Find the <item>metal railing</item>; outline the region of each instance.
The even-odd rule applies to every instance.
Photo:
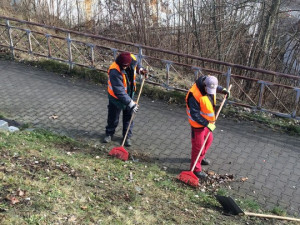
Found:
[[[147,80],[149,84],[161,86],[169,90],[176,90],[185,92],[199,75],[208,73],[218,76],[220,83],[227,87],[232,83],[233,85],[233,98],[229,103],[271,113],[282,117],[293,118],[300,120],[300,112],[299,108],[300,100],[300,76],[282,73],[225,62],[215,60],[201,57],[152,47],[119,40],[98,35],[89,34],[51,26],[0,16],[0,47],[9,49],[14,58],[18,52],[39,58],[41,57],[59,61],[68,64],[70,70],[76,65],[106,72],[110,64],[116,57],[118,52],[126,50],[136,54],[140,63],[146,64],[151,68],[152,74],[151,79]],[[161,68],[165,68],[165,72],[161,72]]]

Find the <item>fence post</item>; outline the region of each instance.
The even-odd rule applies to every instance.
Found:
[[[72,68],[73,70],[72,56],[72,52],[71,43],[72,45],[71,41],[72,42],[71,38],[70,33],[68,33],[67,38],[68,51],[69,57],[69,72]]]
[[[49,34],[47,34],[45,35],[47,39],[48,53],[48,58],[49,58],[53,57],[51,55],[51,48],[50,41],[51,35]]]
[[[111,48],[111,49],[113,52],[114,60],[116,60],[118,50],[114,48]]]
[[[296,93],[295,108],[294,109],[291,116],[293,117],[291,118],[295,118],[296,116],[297,111],[300,97],[300,88],[295,88],[293,89],[297,92]]]
[[[91,52],[91,56],[90,54],[91,60],[91,66],[94,67],[94,58],[95,60],[94,55],[94,45],[92,44],[88,44],[89,47],[90,45]]]
[[[8,32],[9,41],[11,53],[13,58],[15,57],[14,47],[11,33],[12,33],[10,24],[9,20],[6,20],[6,25]]]
[[[165,64],[166,62],[166,83],[167,89],[169,86],[169,76],[170,66],[171,66],[173,62],[168,60],[162,60]]]
[[[265,87],[265,82],[261,80],[260,80],[257,82],[261,84],[260,90],[258,103],[257,108],[260,109],[261,109],[263,96],[264,91]]]
[[[197,67],[192,67],[192,69],[194,73],[195,81],[199,78],[199,73],[201,73],[201,68]]]
[[[29,51],[28,49],[29,54],[32,54],[32,48],[31,35],[31,31],[30,30],[26,30],[27,35],[29,44]]]
[[[137,62],[139,66],[140,64],[142,67],[142,60],[143,58],[142,49],[143,48],[139,47],[139,51],[137,56],[138,58],[138,62]]]
[[[230,84],[231,76],[231,67],[228,67],[228,69],[225,75],[226,77],[226,89],[228,90]]]

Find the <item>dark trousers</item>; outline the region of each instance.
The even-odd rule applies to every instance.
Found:
[[[122,132],[124,137],[128,127],[133,111],[127,107],[124,109],[123,110],[118,107],[113,103],[110,101],[109,100],[108,109],[108,116],[106,130],[106,135],[113,136],[115,132],[116,126],[117,128],[119,121],[119,117],[122,110],[123,112],[123,130]],[[127,138],[130,138],[132,135],[133,121],[128,132]]]

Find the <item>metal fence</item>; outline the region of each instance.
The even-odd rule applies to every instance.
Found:
[[[36,61],[40,58],[45,58],[62,62],[68,64],[70,69],[76,65],[106,72],[110,64],[116,57],[118,52],[126,50],[136,54],[140,63],[149,66],[152,76],[146,81],[150,84],[160,86],[169,90],[175,90],[185,92],[192,84],[197,77],[202,74],[212,74],[217,76],[223,86],[228,87],[230,83],[233,85],[232,97],[229,103],[246,107],[256,110],[268,112],[283,117],[292,118],[300,120],[299,100],[300,98],[300,76],[281,73],[224,62],[152,47],[119,40],[113,38],[79,32],[11,18],[0,16],[0,47],[8,49],[13,57],[25,57],[31,55]]]

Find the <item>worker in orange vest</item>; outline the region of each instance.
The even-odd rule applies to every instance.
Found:
[[[210,131],[213,132],[216,127],[214,123],[215,119],[216,93],[227,94],[227,99],[230,94],[228,90],[218,85],[218,79],[213,76],[200,76],[188,92],[186,96],[186,109],[188,117],[189,122],[191,126],[191,140],[192,144],[191,159],[190,170],[192,168],[206,137]],[[204,147],[200,157],[197,163],[193,172],[199,178],[203,179],[207,177],[206,173],[202,171],[201,165],[209,165],[209,160],[205,159],[205,155],[211,144],[213,140],[213,134],[211,133]]]
[[[117,57],[115,61],[110,66],[108,70],[108,96],[109,100],[108,109],[108,116],[106,130],[106,134],[103,141],[104,143],[108,143],[111,141],[119,122],[119,117],[122,110],[123,112],[123,137],[124,137],[130,121],[132,114],[138,112],[138,106],[133,100],[134,94],[136,90],[136,73],[146,75],[147,71],[138,64],[136,57],[132,54],[128,52],[121,52]],[[132,121],[127,137],[125,141],[125,146],[131,146],[133,142],[131,142],[133,122]]]

